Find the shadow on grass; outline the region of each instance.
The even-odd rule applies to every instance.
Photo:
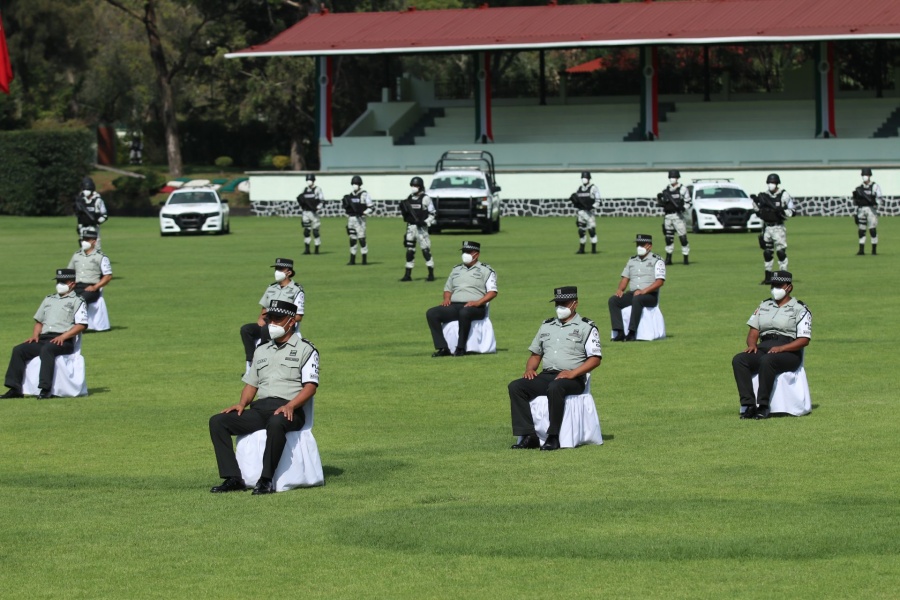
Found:
[[[100,335],[114,331],[119,331],[126,330],[129,328],[126,326],[111,326],[110,329],[102,331],[90,330],[86,330],[83,334],[90,335]]]
[[[613,435],[602,434],[601,436],[604,442],[609,441],[611,441],[615,439],[615,436]]]
[[[110,392],[110,389],[107,387],[89,387],[88,392],[88,396],[103,394]]]

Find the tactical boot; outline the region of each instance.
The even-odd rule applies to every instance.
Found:
[[[310,246],[309,244],[305,244],[305,250],[303,254],[306,255],[307,255],[311,254],[310,250]]]
[[[362,254],[362,265],[367,265],[367,254]]]
[[[688,255],[684,255],[683,258],[683,264],[685,265],[689,265],[689,259]]]
[[[857,255],[865,255],[864,248],[865,247],[864,242],[863,244],[859,244],[859,249],[857,253]]]
[[[593,254],[597,254],[596,243],[592,243],[592,249],[591,253]]]
[[[404,276],[400,279],[401,282],[412,281],[411,274],[412,269],[410,268],[406,268]]]
[[[355,265],[356,263],[356,255],[351,253],[349,262],[346,264],[351,265]]]
[[[433,281],[435,280],[433,267],[428,267],[428,275],[426,279],[426,281]]]
[[[320,250],[319,245],[316,245],[315,247],[314,254],[318,255]]]
[[[666,254],[665,265],[672,265],[672,255],[671,253],[668,253]]]
[[[584,244],[580,244],[579,250],[575,253],[578,254],[585,254],[585,246]]]
[[[877,255],[877,244],[872,244],[872,255]]]
[[[764,279],[760,282],[760,285],[769,285],[771,284],[771,280],[772,272],[770,271],[765,271]]]

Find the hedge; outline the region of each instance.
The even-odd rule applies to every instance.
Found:
[[[75,194],[80,190],[82,178],[90,172],[94,156],[94,133],[86,129],[68,129],[64,130],[27,130],[0,132],[0,213],[29,216],[63,215],[71,210]]]

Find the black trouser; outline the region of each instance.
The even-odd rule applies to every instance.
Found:
[[[242,326],[240,330],[241,338],[244,346],[246,361],[251,362],[258,342],[263,343],[271,340],[269,335],[267,326],[261,326],[256,323],[249,323]]]
[[[95,284],[87,283],[76,283],[75,290],[76,294],[82,297],[86,304],[92,304],[101,298],[101,291],[98,290],[91,292],[84,291],[86,287]]]
[[[74,338],[66,339],[62,345],[51,344],[50,340],[61,335],[56,333],[40,334],[38,342],[25,343],[17,345],[13,348],[10,361],[5,378],[5,386],[21,392],[24,380],[27,363],[36,357],[40,357],[41,361],[39,380],[39,388],[49,392],[52,386],[55,369],[55,360],[57,356],[70,354],[74,352]]]
[[[732,362],[734,375],[740,399],[740,404],[744,406],[768,406],[776,377],[781,373],[798,370],[802,362],[802,351],[769,354],[768,349],[772,347],[786,344],[791,342],[793,338],[778,336],[760,342],[756,353],[743,352],[734,356]],[[753,374],[758,374],[758,390],[755,398],[752,383]]]
[[[610,297],[608,303],[611,322],[611,328],[616,331],[624,332],[624,327],[622,315],[622,309],[629,306],[632,307],[630,318],[629,327],[629,332],[636,332],[642,315],[643,308],[648,307],[654,307],[658,305],[658,293],[654,292],[635,296],[633,292],[626,292],[620,297],[615,296]]]
[[[487,309],[483,306],[477,307],[465,307],[463,302],[456,302],[446,306],[437,306],[427,310],[426,317],[433,338],[434,348],[439,349],[447,349],[448,345],[443,334],[442,325],[447,322],[458,321],[458,348],[465,349],[471,326],[472,321],[485,319]]]
[[[263,398],[255,401],[239,415],[236,411],[213,415],[209,420],[209,428],[220,475],[223,479],[231,477],[242,477],[235,453],[231,437],[248,434],[265,429],[267,436],[264,453],[261,478],[272,479],[286,445],[286,432],[301,430],[306,419],[302,408],[294,411],[293,421],[289,421],[283,414],[273,415],[276,410],[289,402],[280,398]]]
[[[586,377],[582,376],[575,379],[556,379],[558,372],[552,371],[543,371],[530,380],[523,378],[512,381],[508,386],[510,400],[513,436],[535,435],[535,429],[530,406],[530,402],[536,397],[546,395],[548,399],[549,425],[547,435],[559,435],[560,430],[565,410],[565,402],[566,396],[584,393]]]

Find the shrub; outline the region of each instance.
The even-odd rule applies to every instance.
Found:
[[[0,212],[13,215],[38,216],[65,214],[73,209],[74,197],[80,189],[81,180],[90,171],[94,157],[94,134],[89,130],[82,128],[67,128],[0,132]]]
[[[155,210],[150,201],[150,197],[158,191],[165,183],[165,178],[157,172],[151,169],[138,169],[133,172],[144,176],[140,177],[121,176],[112,182],[116,189],[112,192],[104,194],[104,200],[111,214],[119,215],[140,216],[154,214]]]
[[[221,156],[215,159],[215,165],[222,171],[232,166],[234,162],[232,158],[228,156]]]
[[[290,166],[291,162],[290,157],[282,155],[277,155],[272,158],[272,165],[279,170],[283,170]]]

